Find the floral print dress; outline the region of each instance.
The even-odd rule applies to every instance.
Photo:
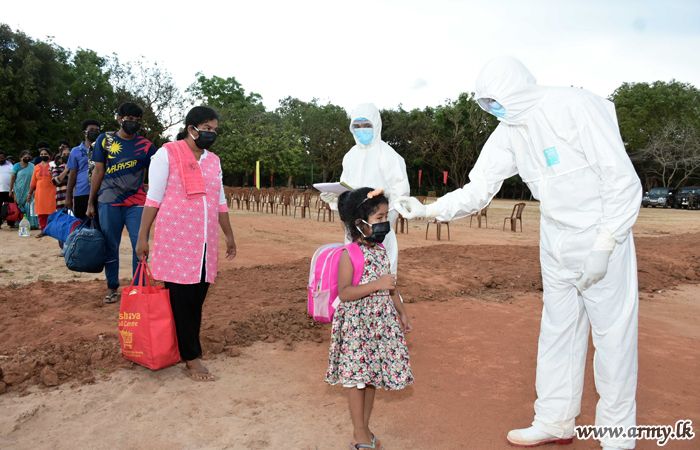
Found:
[[[342,302],[334,313],[329,358],[329,365],[325,381],[332,385],[339,384],[361,387],[368,384],[388,390],[398,390],[412,384],[414,380],[410,366],[408,350],[398,315],[388,291],[379,291],[356,301]],[[365,260],[365,268],[360,284],[366,284],[389,272],[389,260],[385,249],[379,245],[371,246],[360,244]]]

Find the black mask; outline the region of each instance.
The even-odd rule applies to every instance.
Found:
[[[66,164],[67,164],[67,163],[69,159],[69,155],[63,155],[62,158],[63,163]]]
[[[28,163],[32,160],[29,158],[24,158],[22,160],[24,163]]]
[[[201,131],[194,127],[193,127],[199,134],[199,138],[195,139],[193,137],[195,145],[199,148],[202,149],[209,149],[213,145],[217,138],[217,133],[210,131]]]
[[[86,136],[88,141],[93,142],[95,142],[98,138],[100,134],[101,134],[99,130],[88,130]]]
[[[5,159],[0,159],[0,165],[4,165],[6,161]]]
[[[360,229],[360,231],[368,242],[369,241],[379,243],[383,242],[387,234],[391,231],[391,227],[389,221],[370,224],[363,220],[364,223],[372,227],[372,232],[370,236],[365,236]]]
[[[122,124],[122,128],[124,132],[128,135],[133,135],[137,133],[140,129],[141,128],[141,124],[137,121],[133,121],[123,120]]]
[[[41,160],[45,162],[48,161],[49,161],[50,157],[46,155],[42,155],[44,156],[41,156]]]

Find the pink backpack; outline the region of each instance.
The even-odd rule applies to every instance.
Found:
[[[346,245],[337,243],[322,245],[315,253],[311,261],[308,289],[308,313],[318,322],[331,322],[334,313],[340,303],[338,296],[338,273],[339,261],[343,251],[347,249],[353,266],[353,285],[358,285],[364,272],[364,255],[357,242]]]

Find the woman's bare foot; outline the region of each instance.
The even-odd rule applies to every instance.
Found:
[[[202,361],[198,358],[190,361],[185,361],[185,368],[183,368],[183,372],[190,378],[195,381],[214,381],[217,379],[209,371],[201,362]]]

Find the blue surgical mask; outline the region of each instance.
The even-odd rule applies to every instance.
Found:
[[[358,128],[354,130],[356,136],[358,140],[362,145],[366,145],[370,144],[373,139],[374,135],[373,128]]]
[[[495,101],[493,101],[489,103],[489,109],[492,114],[500,118],[504,118],[506,110],[505,109],[501,104]]]

